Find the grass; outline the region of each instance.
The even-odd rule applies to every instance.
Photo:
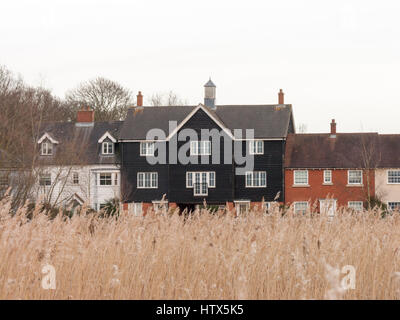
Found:
[[[123,213],[117,218],[103,218],[93,213],[74,215],[71,219],[58,216],[51,220],[36,207],[31,220],[26,219],[26,210],[22,207],[13,217],[9,213],[9,202],[5,198],[0,204],[0,299],[330,299],[398,299],[400,292],[399,272],[400,268],[400,215],[394,215],[381,218],[381,213],[374,211],[356,213],[342,210],[330,221],[328,217],[308,213],[303,216],[296,216],[290,209],[283,217],[277,206],[267,216],[256,211],[242,217],[235,217],[234,211],[223,215],[211,215],[205,210],[186,218],[177,214],[157,213],[151,212],[145,217],[138,218]],[[346,265],[352,265],[356,270],[356,288],[345,291],[340,288],[340,280],[346,275],[339,272]],[[56,290],[43,290],[41,283],[44,276],[41,269],[47,264],[54,266],[56,273]]]

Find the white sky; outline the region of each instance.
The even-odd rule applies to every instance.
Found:
[[[203,86],[210,75],[217,86],[217,104],[264,104],[277,103],[277,93],[281,87],[286,94],[284,102],[293,104],[296,125],[306,123],[308,132],[328,132],[331,119],[335,118],[338,123],[338,132],[363,131],[377,131],[381,133],[400,133],[400,18],[400,1],[358,1],[352,0],[320,1],[316,0],[244,1],[220,0],[186,1],[170,0],[122,1],[44,0],[38,1],[0,0],[0,63],[23,76],[29,84],[46,86],[62,98],[67,90],[75,87],[79,82],[102,76],[115,80],[135,92],[141,90],[146,98],[153,93],[172,90],[192,104],[203,102]]]

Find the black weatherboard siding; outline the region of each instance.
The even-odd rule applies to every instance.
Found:
[[[199,164],[190,164],[184,165],[179,163],[169,165],[169,201],[179,203],[202,203],[204,199],[210,204],[223,204],[228,201],[232,201],[234,194],[234,186],[233,167],[232,163],[228,164],[224,164],[224,141],[220,138],[220,164],[212,164],[212,156],[203,156],[203,158],[208,158],[208,164],[201,164],[201,156],[196,156]],[[215,171],[216,183],[216,188],[209,188],[207,197],[193,195],[193,188],[186,188],[186,172],[190,171],[196,172],[203,171]],[[178,134],[185,129],[191,129],[195,130],[200,141],[201,139],[201,129],[216,130],[221,131],[221,129],[204,111],[200,109],[192,116],[178,132]],[[178,150],[189,141],[189,136],[185,141],[177,141]],[[231,144],[232,140],[224,133],[224,139],[228,139]],[[186,154],[189,156],[189,152]]]
[[[161,200],[164,194],[168,195],[168,165],[164,164],[150,165],[145,156],[140,156],[140,142],[130,142],[128,143],[121,143],[122,164],[121,169],[122,184],[121,191],[121,197],[123,202],[150,202],[154,200]],[[158,172],[158,189],[137,189],[137,176],[138,172]]]
[[[208,204],[222,204],[236,200],[264,201],[272,201],[280,191],[279,201],[284,201],[284,190],[283,167],[286,134],[294,132],[294,125],[291,105],[224,106],[217,106],[214,110],[201,106],[145,107],[130,109],[121,131],[119,139],[122,159],[122,201],[127,202],[149,202],[160,199],[165,195],[169,202],[174,202],[180,204],[201,204],[205,199]],[[170,135],[168,121],[176,121],[179,126],[185,119],[187,120],[170,142],[176,139],[180,132],[185,129],[194,129],[201,141],[201,129],[212,129],[221,130],[220,125],[232,132],[236,129],[253,129],[255,139],[264,139],[264,155],[254,155],[254,171],[267,171],[267,187],[261,188],[245,188],[245,175],[235,175],[235,164],[231,163],[223,164],[224,147],[223,138],[220,142],[220,164],[212,164],[212,156],[208,156],[208,164],[202,164],[199,157],[198,164],[164,164],[150,165],[145,158],[140,156],[140,141],[146,140],[146,135],[149,130],[155,128],[164,129],[166,136]],[[186,175],[188,171],[194,172],[211,171],[215,172],[216,188],[208,188],[208,196],[194,196],[192,188],[186,188]],[[137,172],[158,172],[158,189],[137,189]],[[190,140],[186,137],[186,141],[177,141],[178,150]],[[242,154],[248,151],[248,144],[243,140],[242,149]],[[225,132],[225,139],[231,139]],[[167,151],[169,142],[165,142]],[[215,152],[213,145],[211,152]],[[245,136],[241,138],[251,138]]]
[[[283,160],[282,153],[284,142],[283,140],[278,140],[274,141],[264,141],[264,154],[260,155],[254,155],[254,171],[265,171],[267,176],[267,187],[253,188],[246,188],[245,179],[245,175],[236,175],[235,180],[235,200],[249,200],[257,202],[261,201],[263,197],[265,201],[273,201],[277,194],[279,193],[279,197],[276,201],[283,201]],[[245,150],[249,148],[247,144],[243,143],[242,148],[244,155]]]

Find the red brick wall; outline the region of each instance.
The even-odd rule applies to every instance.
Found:
[[[310,205],[319,200],[328,198],[328,194],[332,198],[337,200],[337,206],[347,206],[349,201],[366,201],[368,192],[367,191],[367,175],[369,174],[370,195],[375,196],[375,174],[374,170],[364,170],[363,175],[363,186],[348,186],[348,170],[340,169],[332,170],[332,185],[323,185],[323,178],[324,170],[308,170],[309,180],[310,187],[294,187],[294,170],[286,169],[285,172],[285,200],[288,205],[296,201],[307,201],[311,200]]]

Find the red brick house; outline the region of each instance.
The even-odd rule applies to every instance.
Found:
[[[362,210],[366,205],[368,198],[375,196],[375,165],[377,161],[378,133],[336,133],[336,122],[332,120],[330,133],[324,134],[290,134],[287,139],[285,155],[285,202],[294,206],[295,212],[302,212],[314,204],[319,211],[326,211],[330,214],[334,213],[337,208],[344,206],[358,210]]]

